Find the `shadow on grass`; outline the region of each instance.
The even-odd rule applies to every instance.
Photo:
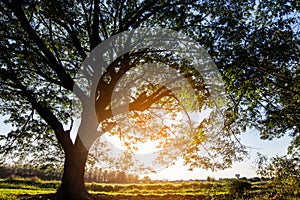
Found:
[[[262,195],[255,194],[249,195],[251,194],[241,196],[239,197],[235,195],[226,194],[218,195],[213,196],[213,198],[208,196],[202,195],[175,195],[170,194],[164,195],[141,195],[141,194],[133,196],[134,195],[115,195],[95,194],[91,194],[90,197],[91,200],[212,200],[210,199],[219,200],[241,200],[239,199],[251,200],[255,199],[268,200],[272,199],[277,200],[284,200],[285,198],[277,196],[275,197],[266,194]],[[45,194],[35,195],[23,194],[25,195],[20,195],[18,196],[18,200],[56,200],[56,194]],[[295,197],[293,198],[287,198],[293,200],[297,200],[300,198]]]
[[[92,194],[90,199],[97,200],[207,200],[211,199],[211,198],[204,195],[164,195],[160,196],[156,195],[138,195],[134,196],[124,195],[110,195],[96,194]],[[31,195],[26,194],[27,195],[20,195],[19,194],[18,199],[23,200],[37,200],[35,199],[44,200],[56,200],[56,195],[54,194]]]

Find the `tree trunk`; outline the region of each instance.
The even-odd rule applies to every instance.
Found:
[[[78,137],[74,145],[66,149],[65,150],[65,154],[64,171],[61,185],[57,192],[57,199],[60,200],[83,200],[90,199],[88,193],[85,188],[84,181],[84,174],[86,161],[87,159],[88,151],[82,143]]]

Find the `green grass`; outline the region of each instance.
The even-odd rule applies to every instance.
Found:
[[[27,194],[30,195],[45,194],[54,193],[56,192],[56,188],[59,186],[60,182],[58,181],[43,181],[39,179],[35,178],[26,179],[22,178],[12,178],[10,179],[0,179],[0,200],[3,200],[18,199],[18,195],[23,195]]]
[[[32,195],[44,194],[55,193],[56,190],[54,189],[50,190],[38,189],[18,189],[0,188],[0,200],[17,200],[19,195],[23,195],[27,194]]]
[[[148,197],[152,196],[155,197],[150,199],[162,198],[165,199],[171,199],[175,196],[180,197],[179,199],[184,199],[189,196],[203,196],[212,197],[212,199],[235,199],[249,199],[253,197],[257,199],[270,199],[270,195],[273,195],[274,191],[281,191],[280,186],[276,187],[269,182],[259,182],[251,183],[251,189],[246,189],[242,195],[234,194],[235,195],[230,194],[230,181],[204,182],[193,182],[171,183],[140,184],[113,184],[91,183],[87,183],[86,187],[91,194],[98,195],[108,195],[116,197],[121,196],[126,196],[130,199],[139,199],[142,197]],[[10,179],[0,179],[0,200],[18,199],[18,196],[23,195],[32,195],[51,194],[55,193],[60,184],[60,181],[45,181],[35,178],[28,179],[20,178],[12,178]],[[296,200],[295,194],[291,193],[283,193],[285,199]]]
[[[226,190],[222,184],[218,183],[209,183],[195,182],[187,183],[170,183],[148,184],[109,184],[91,183],[87,183],[86,186],[89,192],[97,194],[118,194],[135,195],[139,194],[148,195],[164,195],[168,194],[185,195],[206,195],[214,190],[219,190],[214,193],[217,194],[222,194],[226,193]]]

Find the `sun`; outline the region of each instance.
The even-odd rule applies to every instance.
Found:
[[[162,149],[165,148],[175,139],[181,128],[182,116],[181,112],[171,114],[163,111],[155,112],[147,110],[148,111],[139,112],[135,111],[122,118],[122,120],[108,133],[103,135],[110,143],[119,149],[123,151],[130,151],[135,154],[148,154],[157,152]]]

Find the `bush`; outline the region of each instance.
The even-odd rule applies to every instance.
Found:
[[[88,190],[97,191],[103,191],[103,185],[95,183],[88,183],[87,185],[86,183],[86,187]]]
[[[126,187],[124,186],[118,185],[114,185],[113,190],[114,192],[118,192],[124,189]]]
[[[105,185],[104,187],[103,185],[102,191],[107,192],[113,192],[114,191],[114,187],[110,185]]]
[[[251,189],[252,184],[250,182],[242,180],[236,179],[232,181],[229,186],[229,192],[232,194],[243,195],[246,189],[247,190]]]

